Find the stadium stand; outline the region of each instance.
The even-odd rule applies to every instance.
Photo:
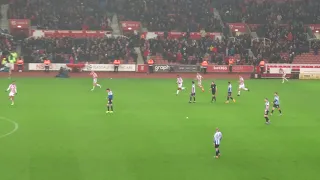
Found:
[[[102,30],[111,29],[111,16],[116,13],[119,21],[138,21],[150,32],[156,31],[167,32],[173,31],[186,32],[198,32],[202,29],[208,32],[223,32],[224,38],[220,39],[213,39],[205,36],[200,39],[192,39],[187,36],[177,39],[167,38],[143,39],[140,44],[143,59],[152,58],[158,63],[162,64],[171,63],[178,63],[193,64],[201,62],[206,57],[211,63],[224,64],[229,56],[235,58],[238,64],[255,64],[262,59],[272,62],[314,62],[310,59],[317,59],[318,43],[310,43],[310,36],[305,24],[315,24],[320,23],[320,3],[316,0],[299,1],[269,0],[232,0],[216,1],[204,0],[200,1],[167,0],[163,1],[145,0],[109,0],[105,1],[75,0],[60,2],[61,0],[30,1],[24,0],[11,0],[8,14],[9,18],[29,18],[32,25],[39,29],[82,30]],[[57,62],[73,60],[80,61],[96,61],[109,63],[112,59],[118,57],[130,63],[135,62],[138,56],[134,50],[134,43],[129,39],[107,38],[97,39],[65,37],[63,38],[30,38],[24,41],[22,47],[22,53],[30,56],[30,61],[38,61],[43,55],[50,56]],[[236,23],[257,24],[255,31],[258,37],[252,37],[251,31],[247,33],[231,33],[227,23]],[[260,38],[267,38],[269,41],[261,41]]]
[[[59,0],[31,1],[25,0],[15,0],[11,1],[8,13],[8,17],[12,19],[31,19],[31,25],[35,26],[39,29],[49,29],[72,30],[104,30],[109,29],[110,22],[110,18],[105,10],[106,2],[102,1],[78,0],[69,0],[67,1]]]
[[[205,0],[197,1],[193,0],[189,1],[181,0],[167,0],[163,1],[145,0],[126,0],[117,2],[117,10],[120,16],[120,20],[124,20],[141,21],[144,26],[150,31],[191,31],[189,32],[199,31],[202,27],[207,31],[221,31],[221,27],[219,23],[218,19],[213,16],[213,11],[214,11],[212,3],[210,0]]]
[[[0,50],[1,52],[10,51],[15,48],[16,45],[13,40],[11,36],[7,34],[1,33],[0,36]]]
[[[90,61],[91,63],[95,62],[104,63],[110,63],[116,58],[121,60],[126,63],[135,63],[137,56],[129,39],[125,37],[118,37],[94,38],[74,38],[66,37],[64,38],[30,38],[25,40],[22,44],[22,52],[25,56],[25,61],[30,62],[41,62],[44,57],[46,57],[53,60],[53,62],[83,62]]]

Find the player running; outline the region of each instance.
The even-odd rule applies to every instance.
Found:
[[[8,69],[8,79],[11,79],[12,73],[12,66],[14,65],[7,60],[7,63],[5,65]]]
[[[192,81],[192,84],[190,98],[189,103],[192,103],[192,99],[193,99],[193,103],[196,103],[196,96],[195,98],[196,94],[196,88],[195,83],[196,82]]]
[[[97,83],[97,81],[98,75],[93,71],[91,71],[90,75],[92,76],[93,80],[93,88],[90,90],[93,91],[97,85],[99,87],[101,88],[101,85]]]
[[[267,126],[269,123],[270,125],[270,121],[268,116],[269,110],[269,106],[270,104],[268,98],[265,98],[265,106],[264,117],[266,121]]]
[[[177,82],[178,88],[176,94],[177,96],[181,90],[185,90],[185,87],[183,87],[183,81],[182,76],[181,78],[178,74],[177,77]]]
[[[107,109],[106,113],[113,113],[113,91],[112,93],[111,89],[107,88],[106,90],[108,94],[107,101],[108,101],[107,104]]]
[[[280,108],[280,100],[279,96],[277,92],[275,92],[274,96],[273,107],[272,108],[271,115],[273,115],[274,110],[277,109],[278,109],[278,110],[280,114],[281,117],[282,113],[282,112]]]
[[[214,135],[214,141],[215,151],[216,153],[215,158],[217,158],[217,160],[220,156],[220,151],[219,149],[220,143],[222,139],[222,134],[218,128],[216,128],[216,131]]]
[[[281,73],[282,75],[282,82],[283,84],[286,80],[288,83],[288,79],[286,77],[286,73],[281,67],[279,70],[280,75]]]
[[[233,102],[237,102],[236,101],[232,96],[232,87],[231,82],[228,82],[228,92],[227,99],[226,103],[229,103],[229,99],[233,100]]]
[[[17,88],[14,80],[9,86],[7,90],[6,91],[6,92],[10,91],[9,96],[9,100],[11,100],[11,105],[14,105],[14,97],[17,93]]]
[[[214,81],[212,81],[210,89],[211,89],[212,95],[211,103],[214,102],[216,102],[216,99],[217,87]]]
[[[236,96],[240,96],[241,90],[250,91],[249,89],[245,87],[244,78],[241,76],[239,76],[239,82],[238,95]]]
[[[202,77],[200,73],[197,73],[196,78],[198,82],[198,86],[201,88],[202,92],[204,92],[204,87],[203,89],[202,83],[203,75]]]

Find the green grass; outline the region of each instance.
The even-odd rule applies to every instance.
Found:
[[[317,180],[319,171],[320,133],[319,97],[320,83],[316,81],[291,81],[286,84],[281,84],[280,80],[247,80],[246,85],[251,88],[251,92],[242,92],[242,97],[236,97],[237,103],[224,104],[228,80],[216,80],[219,90],[217,104],[211,104],[208,90],[204,94],[197,88],[197,104],[187,104],[190,88],[190,80],[185,80],[185,85],[188,89],[175,97],[175,80],[121,79],[99,79],[104,88],[91,92],[91,79],[22,79],[16,79],[19,93],[16,97],[16,105],[12,107],[7,99],[8,93],[3,92],[0,103],[1,118],[8,118],[19,123],[19,130],[9,136],[0,139],[0,180],[215,180]],[[272,125],[265,125],[263,116],[265,96],[272,99],[275,91],[280,93],[283,116],[278,116],[277,110],[271,118]],[[222,158],[214,159],[214,149],[212,145],[212,137],[216,127],[220,128],[224,136],[221,146]],[[104,89],[111,87],[115,95],[114,103],[115,113],[111,115],[105,114],[106,95]],[[0,136],[12,130],[13,124],[0,118]],[[4,91],[11,81],[0,78],[1,87]],[[205,80],[204,84],[207,90],[210,82]],[[234,80],[234,94],[236,94],[236,81]]]

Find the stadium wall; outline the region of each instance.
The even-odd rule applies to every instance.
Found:
[[[278,72],[281,67],[286,73],[287,78],[312,79],[320,79],[320,64],[266,64],[265,71],[261,76],[261,78],[281,78],[283,76]],[[237,77],[240,72],[243,76],[255,78],[260,78],[255,72],[255,67],[250,65],[237,65],[233,66],[233,70],[231,74],[229,71],[229,67],[226,65],[210,65],[207,67],[208,77]],[[168,73],[171,78],[172,74],[181,73],[190,74],[190,78],[195,72],[199,72],[201,70],[201,66],[197,65],[163,65],[157,64],[153,66],[154,73],[150,78],[158,76],[161,77],[166,77]],[[136,77],[141,76],[137,74],[146,74],[148,71],[148,65],[122,64],[119,67],[119,72],[123,78],[127,75],[131,77]],[[80,67],[81,71],[87,72],[92,70],[99,72],[113,72],[114,68],[114,64],[81,64],[76,66]],[[44,71],[44,65],[41,63],[26,63],[23,68],[26,73],[37,72]],[[67,68],[71,70],[73,65],[60,63],[52,63],[50,66],[50,71],[58,71],[62,67]],[[18,70],[16,64],[13,69],[14,72]],[[82,73],[72,73],[77,76]]]
[[[263,73],[262,78],[282,78],[282,74],[279,74],[279,70],[282,69],[286,73],[286,77],[288,78],[305,79],[320,79],[320,64],[266,64],[265,68],[265,72]]]

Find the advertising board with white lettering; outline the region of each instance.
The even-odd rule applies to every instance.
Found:
[[[154,65],[153,68],[154,68],[154,72],[199,72],[200,69],[199,66],[193,65]]]
[[[232,72],[239,73],[252,73],[254,70],[254,66],[250,65],[236,65],[232,66]],[[210,65],[209,67],[208,65],[207,72],[213,72],[224,73],[228,73],[229,71],[229,66],[227,65]]]
[[[273,69],[272,71],[276,71],[281,68],[284,69],[290,69],[291,72],[289,73],[294,72],[306,73],[311,72],[320,72],[320,64],[266,64],[266,69],[270,71]]]
[[[308,80],[314,79],[315,81],[315,79],[319,80],[320,78],[320,73],[316,74],[299,74],[299,79],[303,79]]]
[[[200,70],[200,66],[192,65],[177,65],[173,67],[173,71],[176,72],[199,72]]]
[[[153,68],[154,68],[154,72],[170,72],[170,70],[171,66],[167,65],[154,65]]]
[[[273,68],[269,68],[269,73],[272,74],[280,74],[280,68]],[[289,68],[281,68],[286,74],[291,74],[291,70],[293,69]]]
[[[320,74],[320,68],[300,68],[300,73],[301,73],[304,74],[302,73],[311,74]]]
[[[43,63],[29,63],[28,66],[28,70],[33,71],[44,71],[45,67]],[[66,68],[67,68],[66,64],[57,63],[54,63],[50,64],[49,68],[51,69],[49,70],[56,71],[60,70],[61,67]]]
[[[112,64],[87,64],[84,68],[83,70],[86,71],[114,71],[114,65]],[[136,65],[132,64],[120,64],[118,70],[120,72],[135,72],[136,70]]]

